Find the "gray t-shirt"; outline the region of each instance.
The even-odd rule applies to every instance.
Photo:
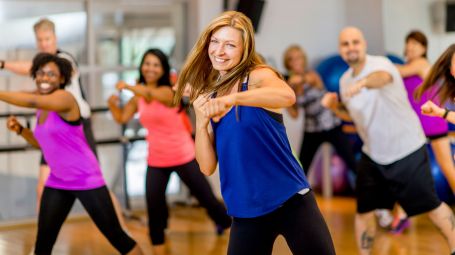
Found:
[[[363,88],[360,93],[350,98],[341,97],[342,102],[345,104],[360,136],[364,144],[361,150],[377,163],[385,165],[395,162],[407,156],[422,146],[426,140],[420,123],[408,100],[406,91],[401,77],[397,68],[386,57],[367,55],[365,65],[362,71],[354,78],[352,68],[348,69],[343,75],[340,80],[340,91],[342,96],[346,89],[357,81],[362,79],[374,72],[381,71],[385,71],[392,75],[393,81],[380,88],[374,89]]]

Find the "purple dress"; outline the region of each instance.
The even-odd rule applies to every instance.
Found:
[[[39,124],[39,117],[42,111],[38,109],[37,114],[37,123],[34,131],[34,135],[40,146],[43,154],[51,170],[50,174],[45,186],[58,189],[71,190],[86,190],[98,188],[104,186],[105,182],[97,159],[87,142],[84,134],[82,124],[71,124],[62,119],[57,112],[49,111],[46,119],[43,123]]]
[[[412,75],[403,79],[408,95],[409,100],[414,110],[418,116],[424,131],[425,135],[430,138],[436,136],[444,135],[448,133],[448,123],[442,118],[426,116],[421,113],[421,106],[428,100],[432,100],[434,103],[439,105],[439,101],[436,95],[437,88],[435,87],[427,91],[423,94],[421,99],[418,102],[414,97],[414,93],[418,86],[422,84],[423,80],[420,76],[416,75]]]

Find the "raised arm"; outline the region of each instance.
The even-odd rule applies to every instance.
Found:
[[[202,173],[208,176],[213,174],[216,169],[217,163],[217,158],[214,146],[214,140],[213,131],[209,122],[209,118],[205,116],[204,109],[209,100],[206,96],[201,95],[193,102],[193,106],[195,110],[196,120],[195,146],[196,150],[196,159],[200,167]]]
[[[234,99],[235,105],[240,105],[258,107],[268,108],[275,111],[278,109],[288,107],[295,103],[296,99],[294,91],[281,79],[278,76],[274,71],[268,68],[262,68],[254,70],[250,74],[249,88],[247,91],[231,94]]]
[[[336,116],[345,121],[350,122],[352,121],[352,118],[351,118],[347,109],[338,99],[338,95],[337,94],[332,92],[329,92],[325,94],[321,100],[321,102],[322,106],[326,108],[331,110]]]
[[[168,106],[172,106],[174,93],[171,86],[159,86],[154,88],[140,85],[131,86],[122,81],[121,81],[116,84],[117,89],[124,89],[132,91],[136,96],[138,96],[142,97],[147,101],[149,102],[154,99]]]
[[[419,75],[421,78],[425,78],[427,72],[429,71],[430,65],[426,59],[422,58],[421,58],[402,65],[398,64],[396,66],[399,71],[401,76],[403,77],[407,77],[415,75]]]
[[[440,107],[430,100],[429,100],[421,106],[421,110],[422,114],[429,116],[443,118],[452,123],[455,124],[455,114],[453,111],[446,109]]]
[[[30,61],[10,61],[0,60],[0,64],[1,66],[3,62],[3,69],[4,69],[19,75],[29,75],[30,70],[32,65],[32,62]]]
[[[138,100],[137,96],[135,96],[129,100],[125,106],[123,108],[119,107],[120,101],[118,96],[116,95],[112,95],[108,100],[108,106],[111,112],[114,119],[117,123],[122,124],[127,123],[134,115],[137,111],[137,100]]]
[[[305,74],[305,79],[306,83],[307,83],[314,87],[320,89],[318,90],[322,90],[325,88],[322,80],[318,73],[317,73],[314,71],[310,71]]]
[[[35,138],[33,132],[28,128],[23,127],[16,118],[15,116],[10,116],[7,120],[7,127],[10,131],[14,132],[18,135],[22,136],[29,144],[36,148],[40,148],[39,144]]]
[[[60,89],[52,93],[44,95],[34,94],[26,92],[20,92],[0,91],[0,101],[3,101],[7,103],[22,107],[33,108],[54,111],[61,113],[68,112],[74,108],[72,107],[77,107],[75,100],[71,94],[64,90]]]
[[[362,88],[366,88],[373,89],[381,88],[386,85],[392,82],[393,78],[391,74],[385,71],[377,71],[372,73],[364,78],[359,80],[353,84],[350,84],[346,91],[344,95],[347,98],[351,97],[357,94],[361,91]]]

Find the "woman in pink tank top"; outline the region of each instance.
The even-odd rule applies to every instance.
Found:
[[[179,107],[172,106],[174,93],[171,87],[170,76],[170,67],[166,56],[160,49],[149,49],[143,56],[139,69],[139,81],[137,85],[131,86],[121,81],[117,83],[117,89],[124,89],[132,91],[135,95],[123,107],[119,107],[119,98],[115,94],[108,99],[108,105],[115,120],[119,123],[127,123],[138,111],[140,124],[147,130],[146,138],[148,145],[148,166],[146,178],[146,198],[150,238],[153,245],[154,254],[160,255],[166,254],[165,245],[165,236],[164,231],[167,227],[168,215],[165,193],[171,172],[176,172],[180,178],[188,187],[192,195],[196,197],[215,223],[219,234],[231,225],[231,219],[227,214],[223,205],[215,196],[208,182],[200,171],[199,166],[195,159],[195,145],[188,127],[185,112]]]
[[[37,85],[37,94],[33,93],[0,91],[0,100],[14,105],[37,109],[37,126],[34,132],[20,124],[15,117],[10,117],[7,124],[9,129],[22,137],[32,145],[42,150],[43,154],[51,168],[50,175],[46,182],[41,201],[38,219],[37,239],[35,245],[35,254],[51,254],[60,229],[71,209],[76,199],[80,201],[88,213],[100,230],[116,249],[122,254],[143,254],[134,240],[123,230],[118,219],[98,162],[84,135],[79,107],[73,95],[63,88],[71,81],[72,67],[69,61],[52,54],[40,53],[34,59],[30,72]]]
[[[448,125],[447,121],[441,118],[434,118],[422,114],[421,109],[422,105],[428,100],[432,100],[439,104],[439,100],[436,93],[438,88],[434,87],[422,94],[420,98],[415,97],[416,91],[423,81],[429,71],[431,66],[427,59],[427,48],[428,44],[426,36],[421,31],[411,31],[406,37],[405,51],[404,51],[407,62],[403,65],[396,65],[403,79],[408,95],[409,101],[419,118],[425,134],[429,140],[437,162],[446,178],[453,192],[455,193],[455,167],[452,159],[450,141],[448,135]],[[398,231],[400,230],[398,225]]]

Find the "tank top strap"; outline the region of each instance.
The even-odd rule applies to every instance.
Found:
[[[242,82],[240,91],[247,91],[248,89],[249,75],[248,73],[246,77],[245,77],[243,82]]]

